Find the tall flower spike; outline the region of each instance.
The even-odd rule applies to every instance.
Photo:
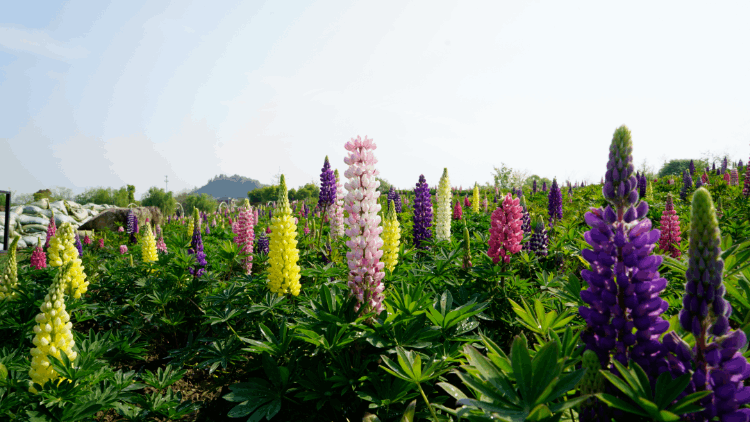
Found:
[[[605,208],[593,208],[585,216],[585,221],[592,228],[583,235],[592,249],[582,250],[582,256],[591,266],[580,273],[588,285],[588,289],[581,291],[581,298],[586,305],[578,308],[588,327],[581,335],[587,349],[593,350],[598,356],[603,367],[609,369],[612,357],[626,366],[631,359],[641,366],[651,378],[666,370],[666,352],[658,337],[669,328],[669,323],[660,316],[669,306],[659,295],[668,282],[658,274],[658,269],[663,257],[651,254],[660,235],[659,230],[651,230],[651,221],[645,217],[648,211],[648,205],[645,201],[638,202],[637,181],[633,173],[631,135],[627,127],[622,126],[614,132],[607,165],[606,182],[602,190],[609,205]]]
[[[248,203],[240,209],[236,224],[233,227],[233,231],[236,235],[234,239],[235,242],[239,247],[242,253],[247,255],[242,260],[244,270],[246,275],[251,274],[253,257],[254,227],[254,214]]]
[[[362,140],[359,136],[344,144],[348,153],[344,160],[349,167],[345,173],[348,181],[345,185],[348,192],[345,201],[345,209],[349,213],[347,234],[350,238],[346,243],[350,249],[346,254],[349,271],[348,283],[351,293],[357,300],[357,310],[364,314],[372,312],[379,314],[383,309],[382,303],[384,286],[382,282],[384,275],[383,269],[385,264],[381,262],[383,241],[380,236],[383,230],[379,213],[381,209],[378,199],[380,194],[377,189],[381,183],[375,178],[380,172],[374,167],[378,162],[373,153],[377,146],[372,140],[366,137]]]
[[[51,211],[51,215],[49,224],[48,224],[46,240],[44,246],[45,249],[49,248],[50,244],[50,239],[55,235],[57,230],[55,222],[54,210],[52,208]]]
[[[731,170],[730,179],[730,185],[734,186],[738,186],[739,184],[739,174],[737,169],[736,168]]]
[[[463,212],[461,204],[459,199],[457,199],[455,205],[453,209],[453,219],[456,220],[461,220]]]
[[[398,261],[398,256],[400,241],[400,226],[396,216],[395,203],[392,199],[389,203],[389,208],[383,223],[383,261],[386,267],[389,271],[393,272]]]
[[[194,212],[193,219],[194,223],[193,230],[193,235],[191,241],[191,246],[188,250],[188,255],[195,255],[195,265],[190,267],[189,268],[189,273],[195,277],[199,277],[204,274],[206,270],[205,268],[207,264],[206,255],[204,252],[204,247],[201,234],[200,216],[198,208],[194,208]]]
[[[40,308],[40,312],[35,318],[36,324],[33,329],[35,336],[32,341],[35,347],[31,351],[32,358],[29,376],[33,383],[29,387],[29,391],[33,393],[39,393],[33,384],[43,385],[47,382],[59,378],[59,376],[50,364],[49,355],[59,359],[64,352],[70,361],[76,360],[77,354],[73,349],[75,345],[70,317],[66,310],[64,295],[65,286],[71,283],[70,278],[75,277],[71,272],[73,264],[69,262],[61,267],[49,289]]]
[[[694,162],[691,158],[688,169],[691,176],[695,174],[695,167]]]
[[[345,195],[344,194],[343,185],[340,180],[338,171],[337,169],[334,173],[336,185],[336,201],[328,211],[329,220],[331,221],[331,237],[334,238],[343,237],[345,233],[343,200]]]
[[[681,240],[681,234],[679,217],[675,211],[671,194],[669,194],[666,200],[666,206],[661,218],[660,227],[661,233],[659,241],[659,246],[662,251],[669,253],[672,258],[679,258],[681,254],[679,247]]]
[[[81,297],[87,290],[89,283],[86,279],[83,266],[77,250],[74,244],[75,240],[75,231],[73,227],[70,223],[65,223],[60,226],[55,235],[50,241],[50,246],[48,250],[49,265],[52,267],[59,267],[71,263],[70,267],[67,273],[68,277],[64,278],[70,282],[63,286],[65,293],[77,299]]]
[[[690,175],[689,171],[685,170],[683,173],[683,185],[680,192],[680,199],[683,201],[687,201],[690,190],[692,190],[693,186],[693,181]]]
[[[414,209],[413,236],[415,247],[419,249],[426,249],[426,246],[422,242],[432,237],[432,232],[430,228],[432,225],[431,199],[428,185],[424,175],[420,175],[419,181],[416,185],[414,192],[415,196],[414,205]]]
[[[30,263],[32,268],[37,269],[42,269],[47,267],[46,258],[46,254],[42,248],[41,237],[37,246],[34,250],[30,258]]]
[[[538,256],[548,256],[548,248],[549,240],[544,222],[541,218],[537,216],[532,224],[533,232],[528,243],[528,248],[530,252],[534,252]]]
[[[562,219],[562,194],[555,178],[552,183],[548,196],[548,210],[550,222]]]
[[[16,252],[17,246],[20,236],[16,235],[9,246],[8,253],[8,257],[2,271],[0,274],[0,301],[7,299],[13,300],[17,297],[17,293],[15,291],[18,281],[17,265]]]
[[[532,190],[532,194],[536,194],[537,192],[537,181],[535,178],[533,181]]]
[[[270,241],[268,286],[270,291],[279,295],[290,293],[294,296],[298,296],[301,289],[300,278],[300,268],[297,263],[299,259],[299,251],[297,247],[297,227],[290,207],[284,175],[281,175],[278,191],[277,211],[272,220],[272,228]]]
[[[477,213],[479,212],[480,200],[478,184],[475,181],[475,183],[472,194],[472,211],[473,213]]]
[[[387,199],[389,201],[394,201],[395,205],[395,209],[397,213],[401,213],[402,211],[402,204],[401,199],[399,193],[395,190],[393,186],[391,186],[388,194]]]
[[[320,190],[318,204],[318,208],[325,210],[333,205],[336,200],[336,181],[334,173],[330,166],[328,156],[326,156],[320,177]]]
[[[498,264],[501,256],[505,263],[510,262],[511,255],[517,253],[521,250],[521,242],[523,237],[522,222],[522,208],[519,204],[519,198],[513,199],[509,192],[503,201],[502,206],[498,208],[492,213],[491,220],[489,247],[487,255],[492,258],[494,264]]]
[[[144,233],[142,237],[143,241],[142,246],[142,261],[146,263],[150,262],[154,262],[158,261],[157,249],[156,240],[151,229],[150,224],[146,223]]]
[[[451,236],[451,208],[452,194],[450,190],[450,181],[447,168],[444,168],[444,171],[439,183],[436,195],[436,203],[437,201],[435,236],[437,241],[449,241]]]

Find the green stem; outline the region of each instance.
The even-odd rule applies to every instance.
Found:
[[[427,398],[421,386],[421,384],[417,383],[417,386],[429,410],[432,416],[435,421],[439,421],[438,420],[437,416]]]

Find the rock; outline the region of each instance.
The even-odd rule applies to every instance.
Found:
[[[35,236],[23,236],[21,240],[23,240],[28,246],[29,247],[36,247],[39,241],[39,237]],[[46,240],[46,236],[45,239],[43,240]]]
[[[17,249],[24,249],[28,247],[28,246],[24,240],[22,239],[18,241],[17,245]]]
[[[36,206],[40,208],[45,210],[49,209],[49,199],[47,198],[42,198],[41,200],[33,202],[28,205]]]
[[[32,216],[24,214],[18,217],[18,219],[22,225],[33,224],[45,225],[45,226],[49,224],[49,219],[45,217]]]
[[[125,226],[127,223],[127,215],[132,210],[138,218],[139,226],[144,224],[147,217],[154,224],[162,224],[162,214],[158,207],[139,207],[137,208],[110,208],[83,224],[79,226],[79,230],[92,230],[99,231],[107,229],[113,231],[117,231],[117,222]]]
[[[19,215],[23,213],[24,206],[20,206],[21,205],[11,208],[11,212],[16,214]]]
[[[42,208],[32,205],[28,205],[23,208],[23,214],[32,215],[41,215]]]
[[[68,212],[66,207],[63,201],[55,201],[57,202],[50,203],[50,208],[54,208],[55,214],[62,213],[68,216]]]
[[[72,224],[77,227],[78,223],[74,218],[64,214],[60,213],[61,214],[55,213],[55,223],[58,228],[63,224],[67,222]]]
[[[75,209],[76,208],[72,209],[70,214],[75,220],[79,221],[79,222],[88,218],[89,216],[86,210],[80,209],[81,208]]]
[[[48,227],[47,225],[33,224],[29,224],[22,226],[23,232],[27,234],[40,232],[44,232],[46,233]]]

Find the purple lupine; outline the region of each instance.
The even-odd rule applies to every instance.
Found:
[[[695,167],[694,162],[691,158],[689,165],[688,169],[689,169],[690,174],[692,177],[695,173]]]
[[[542,186],[542,190],[543,192],[547,192],[547,186],[546,181],[544,181]]]
[[[743,161],[740,159],[737,164],[737,169],[739,173],[742,173],[743,171]]]
[[[195,255],[196,265],[189,267],[190,274],[196,277],[199,277],[205,273],[205,268],[207,264],[203,243],[200,231],[200,225],[196,223],[195,225],[191,242],[191,246],[188,250],[188,255]]]
[[[695,183],[695,188],[697,189],[703,186],[703,182],[702,178],[697,178],[696,182]]]
[[[542,219],[537,217],[533,225],[533,232],[527,245],[528,250],[534,253],[538,256],[548,256],[548,245],[549,241],[546,228]]]
[[[401,213],[402,211],[402,204],[400,195],[395,190],[392,185],[387,196],[387,200],[388,200],[390,204],[390,201],[394,201],[394,203],[395,209],[397,213]]]
[[[79,235],[76,230],[75,239],[75,246],[78,252],[79,257],[82,257],[83,254],[82,245]]]
[[[689,171],[685,170],[683,173],[683,184],[682,188],[680,192],[680,197],[682,201],[686,201],[688,196],[689,191],[693,189],[693,181]]]
[[[646,197],[647,183],[647,179],[645,175],[646,174],[642,174],[639,180],[638,187],[639,191],[639,195],[642,199]]]
[[[549,218],[551,222],[562,218],[562,194],[560,189],[555,178],[552,183],[551,187],[548,194],[548,208]]]
[[[721,174],[725,174],[727,170],[728,165],[728,161],[727,157],[725,157],[722,162],[721,167]]]
[[[641,366],[651,378],[666,370],[666,350],[658,339],[669,327],[669,322],[660,317],[669,304],[658,296],[666,286],[667,280],[660,277],[658,270],[663,258],[659,255],[651,255],[660,234],[659,230],[651,230],[651,221],[645,217],[648,211],[648,203],[639,200],[632,162],[632,143],[630,131],[623,125],[614,132],[611,145],[603,194],[609,204],[604,208],[592,208],[585,216],[585,221],[592,228],[583,235],[592,249],[584,249],[581,256],[589,262],[591,269],[582,270],[581,275],[588,285],[588,289],[581,292],[581,298],[588,305],[579,307],[579,312],[589,327],[580,335],[587,348],[596,353],[603,368],[609,368],[612,357],[626,366],[631,359]]]
[[[130,235],[129,240],[131,244],[137,243],[137,239],[135,235],[138,231],[138,218],[132,210],[127,214],[127,233]]]
[[[531,227],[531,222],[530,215],[528,211],[526,203],[525,198],[521,197],[520,200],[520,204],[522,207],[522,224],[521,228],[522,228],[524,234],[524,238],[529,239],[532,234]],[[523,243],[523,250],[529,250],[530,242]]]
[[[535,179],[533,180],[532,189],[532,194],[536,194],[537,190],[537,180]]]
[[[432,237],[431,227],[432,223],[432,215],[430,191],[424,175],[420,175],[419,180],[414,191],[415,196],[414,205],[413,237],[415,246],[419,249],[426,249],[426,246],[422,242]]]
[[[258,252],[266,254],[270,253],[269,252],[270,240],[268,236],[262,230],[257,240]]]
[[[712,420],[716,417],[721,421],[750,421],[750,409],[740,407],[750,403],[750,387],[745,387],[744,382],[750,375],[750,365],[740,350],[748,343],[743,330],[730,330],[728,318],[732,310],[730,303],[724,299],[723,270],[724,266],[720,246],[721,238],[715,209],[710,195],[706,189],[702,188],[695,191],[692,202],[688,260],[683,307],[679,315],[680,326],[695,336],[695,346],[692,350],[673,330],[664,337],[664,344],[670,353],[670,372],[674,377],[692,372],[691,382],[680,396],[697,391],[713,391],[713,395],[708,395],[697,403],[704,411],[686,416],[685,420],[698,421]]]

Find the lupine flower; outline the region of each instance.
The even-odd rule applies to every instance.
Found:
[[[164,241],[163,235],[161,235],[158,240],[156,244],[156,250],[162,253],[168,253],[167,247]]]
[[[456,220],[460,220],[462,217],[462,212],[463,214],[462,208],[460,202],[461,201],[457,199],[455,205],[453,209],[453,219]]]
[[[258,238],[258,252],[261,253],[268,254],[269,252],[269,237],[263,232],[262,231]]]
[[[395,202],[391,200],[389,203],[389,209],[385,216],[383,223],[383,243],[382,250],[383,252],[382,261],[384,265],[389,271],[393,272],[398,261],[398,256],[400,241],[400,226],[396,215]]]
[[[130,236],[129,240],[131,244],[136,244],[138,240],[137,239],[136,234],[139,230],[138,225],[138,220],[136,215],[131,211],[127,214],[127,232]]]
[[[731,170],[730,181],[730,185],[734,186],[738,186],[739,184],[739,174],[737,169],[736,168]]]
[[[92,239],[89,237],[87,233],[86,233],[83,240],[83,244],[88,245],[90,245],[92,243]]]
[[[724,173],[723,176],[723,180],[728,184],[730,184],[731,181],[729,173]]]
[[[401,213],[402,211],[402,204],[401,199],[399,193],[395,191],[395,190],[392,185],[391,187],[388,194],[387,199],[389,201],[393,200],[395,204],[395,208],[397,213]]]
[[[51,210],[52,214],[51,215],[50,221],[48,225],[47,232],[46,240],[44,246],[45,249],[49,248],[50,240],[56,233],[57,228],[56,227],[54,215],[54,210]]]
[[[647,189],[647,180],[645,174],[640,177],[638,186],[639,188],[639,194],[641,198],[645,198],[647,193],[646,191]]]
[[[536,194],[537,190],[537,180],[535,179],[533,180],[532,189],[532,194]]]
[[[548,256],[548,246],[549,240],[544,222],[540,217],[537,217],[532,225],[533,232],[528,243],[528,250],[535,253],[538,256]]]
[[[737,168],[739,173],[741,173],[743,170],[743,162],[741,159],[738,161]]]
[[[382,303],[384,286],[382,282],[385,263],[381,262],[383,241],[380,236],[383,230],[379,213],[381,207],[376,200],[380,194],[377,189],[381,183],[375,178],[380,172],[374,167],[377,162],[373,152],[378,146],[370,139],[357,137],[344,145],[348,153],[344,160],[349,167],[344,174],[349,180],[345,186],[348,192],[345,202],[345,209],[349,214],[347,234],[350,238],[346,243],[350,250],[346,253],[349,270],[348,285],[357,302],[356,309],[363,314],[374,312],[378,315],[383,309]],[[428,203],[430,192],[426,191]]]
[[[336,181],[334,173],[331,169],[328,157],[326,155],[320,178],[320,190],[318,203],[318,207],[325,210],[333,205],[336,200]]]
[[[344,196],[343,185],[340,180],[338,170],[334,172],[336,187],[336,201],[330,209],[329,207],[329,218],[331,222],[331,237],[334,238],[343,237],[345,233],[343,200]]]
[[[479,212],[480,200],[478,184],[477,185],[476,181],[473,189],[472,200],[472,211],[473,213],[477,213]]]
[[[305,235],[309,235],[311,230],[310,229],[308,226],[308,221],[306,218],[305,223],[305,225],[303,230]]]
[[[432,217],[429,187],[423,174],[421,175],[415,189],[413,234],[414,244],[419,249],[426,249],[426,246],[422,242],[431,238],[432,234],[431,229]]]
[[[547,181],[543,182],[542,189],[543,192],[547,192],[547,186],[546,182]]]
[[[98,246],[100,249],[104,248],[104,240],[105,239],[101,238],[99,239],[98,240]]]
[[[557,220],[562,219],[562,195],[556,180],[556,178],[554,178],[548,196],[548,210],[550,222]]]
[[[142,262],[154,262],[158,261],[157,249],[156,240],[151,230],[150,224],[146,223],[145,226],[145,231],[142,237],[143,242],[142,247]]]
[[[8,257],[5,265],[0,273],[0,301],[7,299],[14,300],[17,296],[15,289],[18,283],[16,250],[20,236],[16,235],[10,243],[7,253]]]
[[[33,330],[35,335],[32,341],[35,347],[31,351],[32,358],[29,373],[32,383],[29,387],[29,391],[33,393],[39,393],[33,384],[43,386],[47,381],[56,380],[59,376],[53,368],[49,360],[50,355],[60,360],[63,352],[71,362],[76,359],[77,354],[73,349],[75,345],[70,317],[66,309],[64,298],[64,290],[70,283],[67,279],[76,277],[71,272],[72,263],[68,262],[61,267],[48,291],[40,308],[40,312],[35,318],[36,325]]]
[[[468,198],[468,196],[464,197],[464,207],[471,207],[472,204],[471,203]]]
[[[709,182],[708,176],[705,172],[701,177],[702,185],[708,185],[708,180]]]
[[[624,125],[614,132],[611,145],[603,194],[609,205],[605,208],[592,208],[585,216],[586,223],[592,228],[583,235],[592,248],[583,250],[582,255],[591,265],[580,273],[588,285],[588,289],[581,292],[581,298],[587,305],[578,308],[588,327],[581,335],[587,349],[595,351],[603,368],[609,368],[612,357],[626,366],[631,359],[638,363],[651,378],[666,370],[666,350],[659,341],[659,336],[669,329],[669,323],[659,316],[668,308],[667,302],[658,297],[668,282],[657,273],[663,257],[651,254],[659,237],[659,230],[651,230],[651,221],[645,217],[648,211],[648,203],[639,200],[632,164],[632,142],[630,132]]]
[[[50,241],[50,246],[48,250],[49,265],[52,267],[61,267],[69,263],[71,264],[67,274],[69,283],[65,284],[65,293],[78,299],[87,291],[87,287],[89,283],[86,279],[83,266],[77,250],[75,246],[75,231],[73,227],[70,223],[64,223],[60,227],[56,234]]]
[[[450,190],[450,182],[447,168],[444,168],[444,171],[440,180],[439,183],[436,195],[437,208],[435,222],[435,237],[437,241],[449,241],[451,236],[451,208],[452,194]]]
[[[486,194],[485,195],[482,201],[482,206],[485,213],[488,211],[488,207],[489,205],[488,200]]]
[[[725,157],[722,162],[721,167],[721,174],[725,174],[727,170],[728,165],[728,161],[727,157]]]
[[[193,219],[188,218],[187,229],[187,233],[192,234],[194,233],[195,228]],[[230,220],[230,225],[231,223],[231,218]]]
[[[690,190],[692,190],[693,186],[693,182],[692,178],[686,169],[683,173],[683,184],[682,188],[680,192],[680,197],[682,201],[686,201]]]
[[[270,291],[279,295],[290,293],[295,296],[299,295],[301,287],[300,282],[300,268],[297,263],[299,258],[299,251],[297,247],[297,227],[294,221],[289,203],[285,178],[281,175],[278,191],[278,211],[276,216],[271,219],[273,228],[270,241],[268,286]]]
[[[691,215],[689,256],[683,307],[678,318],[682,327],[694,335],[696,342],[693,351],[673,331],[664,336],[664,343],[672,354],[671,371],[674,377],[692,371],[692,381],[685,390],[685,395],[692,392],[710,390],[714,392],[697,403],[706,409],[690,419],[711,420],[715,417],[722,421],[746,421],[750,419],[750,409],[740,407],[750,402],[750,389],[743,384],[750,374],[750,366],[741,351],[747,342],[745,334],[740,330],[730,330],[728,318],[732,310],[729,302],[724,299],[725,289],[722,275],[724,263],[720,257],[721,253],[720,245],[721,239],[715,212],[710,194],[702,188],[697,190],[693,196]]]
[[[695,174],[695,167],[694,162],[691,158],[689,165],[689,172],[691,176]]]
[[[527,209],[525,199],[521,197],[520,202],[522,209],[521,230],[522,228],[524,238],[530,239],[531,233],[531,222],[530,215]],[[523,250],[529,250],[530,244],[528,241],[522,247]]]
[[[74,244],[78,252],[78,256],[81,257],[82,257],[83,253],[81,241],[79,236],[77,232],[75,234],[75,242]]]
[[[238,245],[242,253],[247,255],[243,260],[243,266],[246,275],[251,274],[253,257],[253,244],[255,236],[254,233],[254,213],[250,208],[249,201],[240,209],[236,224],[233,225],[232,230],[236,235],[234,239],[235,243]]]
[[[667,252],[674,258],[678,258],[681,254],[679,247],[681,240],[681,234],[679,217],[675,211],[671,194],[669,194],[666,201],[666,206],[661,219],[661,234],[659,240],[659,246],[661,250]],[[689,172],[685,172],[689,176]]]
[[[191,242],[191,246],[188,250],[188,255],[195,255],[195,266],[189,267],[189,273],[195,277],[199,277],[205,273],[205,268],[207,264],[201,233],[201,221],[198,209],[194,207],[194,215],[193,219],[195,223],[194,225],[193,234]]]
[[[489,247],[487,255],[492,258],[494,264],[498,263],[501,255],[504,263],[509,263],[511,255],[517,253],[521,250],[521,242],[523,238],[522,221],[522,208],[519,204],[519,198],[513,199],[509,192],[503,201],[502,206],[498,208],[492,213],[491,220],[490,236]]]
[[[39,270],[37,269],[47,268],[46,255],[44,251],[41,246],[41,241],[33,251],[30,258],[31,268]],[[0,287],[0,291],[2,291],[2,287]],[[0,293],[0,296],[2,296],[2,293]]]

